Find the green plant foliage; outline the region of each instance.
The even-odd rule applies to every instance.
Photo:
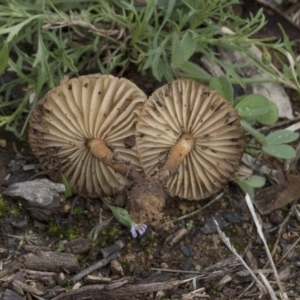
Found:
[[[265,136],[264,135],[260,133],[255,129],[247,122],[243,120],[241,120],[241,124],[245,130],[249,132],[261,145],[267,145],[267,141]]]
[[[16,206],[13,206],[10,210],[10,214],[14,217],[19,217],[21,214],[20,208]]]
[[[256,188],[264,186],[264,185],[266,181],[266,179],[264,177],[255,175],[253,175],[249,178],[244,180],[244,182],[248,184],[250,186]]]
[[[4,217],[6,215],[8,208],[7,202],[2,198],[0,198],[0,218]]]
[[[7,42],[4,42],[2,47],[0,51],[0,75],[2,75],[5,70],[7,66],[9,56],[9,52]]]
[[[244,180],[235,180],[235,181],[245,193],[245,194],[249,194],[250,198],[253,199],[254,197],[254,189],[257,188],[264,186],[266,180],[264,177],[255,175],[252,175],[251,177]]]
[[[60,233],[60,229],[56,223],[54,221],[50,221],[48,225],[48,229],[50,234],[57,235],[57,237]]]
[[[272,132],[266,137],[266,138],[268,146],[269,145],[279,145],[284,143],[288,143],[297,140],[299,136],[299,134],[288,130],[280,130]]]
[[[190,59],[193,54],[194,54],[196,50],[197,44],[196,38],[197,36],[193,31],[189,30],[187,31],[186,31],[182,38],[181,43],[182,46],[184,51],[184,58],[186,61]]]
[[[178,34],[174,33],[173,35],[172,54],[172,62],[173,66],[178,67],[182,66],[183,64],[186,60],[185,58],[186,54],[185,55],[185,50],[181,42],[179,41]]]
[[[247,193],[252,200],[254,197],[254,187],[251,186],[246,183],[248,182],[242,181],[235,180],[235,181],[244,192],[246,195]]]
[[[201,271],[201,266],[200,265],[196,265],[195,268],[196,271]]]
[[[186,224],[186,228],[189,230],[191,230],[193,228],[194,224],[193,220],[189,220]]]
[[[107,203],[107,202],[102,199],[102,200],[109,209],[110,209],[114,216],[117,220],[119,222],[126,227],[129,228],[134,224],[134,222],[128,212],[128,211],[120,207],[116,207]]]
[[[262,61],[266,66],[267,64],[267,66],[271,64],[272,61],[272,57],[268,50],[267,51],[266,47],[263,47],[262,57]]]
[[[237,16],[233,8],[240,0],[218,0],[204,1],[186,0],[180,1],[148,0],[144,6],[135,6],[133,1],[122,0],[84,1],[75,9],[73,1],[41,0],[11,0],[0,2],[0,26],[1,64],[0,71],[5,68],[14,75],[11,80],[0,87],[0,92],[3,96],[0,107],[5,112],[0,118],[0,125],[20,136],[24,133],[30,114],[36,102],[51,88],[57,85],[64,75],[71,77],[89,73],[122,73],[130,67],[143,76],[147,70],[151,72],[158,81],[165,80],[170,81],[178,77],[194,78],[199,81],[208,82],[213,78],[196,62],[195,58],[203,55],[209,57],[222,68],[228,81],[240,84],[243,88],[248,83],[261,82],[260,78],[241,78],[236,71],[238,66],[221,61],[216,46],[244,53],[258,68],[269,76],[266,81],[279,81],[300,91],[297,75],[300,67],[295,64],[292,71],[288,65],[282,74],[270,68],[260,58],[254,57],[249,46],[255,45],[263,48],[265,54],[271,48],[295,59],[289,38],[284,34],[284,41],[276,41],[271,38],[262,39],[252,38],[253,34],[260,30],[266,22],[262,9],[245,20]],[[11,91],[20,85],[25,94],[15,99],[11,98]],[[19,118],[26,119],[21,130],[17,130]],[[230,91],[224,90],[224,97],[230,101]],[[10,53],[10,59],[8,59],[8,48]],[[2,53],[6,58],[2,60]],[[18,109],[11,109],[12,105]]]
[[[79,263],[83,261],[83,257],[82,254],[78,254],[77,252],[76,256],[76,260],[77,259]]]
[[[219,92],[229,103],[233,104],[233,90],[232,85],[231,85],[229,80],[225,76],[221,76],[223,77],[214,78],[210,81],[209,86],[213,89]]]
[[[257,117],[256,120],[258,122],[265,125],[269,125],[273,124],[277,121],[278,117],[278,109],[276,105],[276,104],[271,101],[269,101],[269,108],[268,112]]]
[[[67,179],[66,178],[62,173],[61,175],[62,177],[62,181],[65,187],[65,197],[67,198],[72,196],[73,195],[72,192],[70,185]]]
[[[255,129],[248,123],[242,120],[241,123],[245,130],[251,133],[251,134],[262,146],[261,150],[269,155],[277,157],[277,158],[290,159],[296,156],[296,151],[290,146],[284,144],[290,142],[296,140],[299,136],[299,134],[292,132],[288,130],[281,130],[275,131],[271,133],[266,137]]]
[[[269,110],[269,100],[265,97],[261,95],[257,94],[252,94],[250,95],[244,96],[240,102],[236,105],[235,104],[235,108],[240,116],[240,117],[244,118],[255,119],[260,116],[267,113]]]
[[[83,209],[79,206],[76,206],[73,211],[74,215],[81,215],[83,213]]]
[[[76,229],[74,228],[68,228],[66,231],[66,239],[67,237],[68,241],[72,241],[78,238],[78,234]]]
[[[278,158],[286,159],[290,159],[295,157],[296,156],[296,152],[294,148],[288,145],[267,145],[262,147],[262,150],[266,153],[272,156],[274,156]]]

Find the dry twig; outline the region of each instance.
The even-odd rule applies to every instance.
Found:
[[[250,211],[255,224],[257,228],[257,231],[260,237],[263,242],[267,256],[269,260],[271,266],[273,270],[276,281],[280,291],[280,295],[282,299],[287,299],[287,297],[284,291],[283,287],[279,278],[278,273],[271,254],[270,252],[261,227],[254,209],[254,207],[249,195],[247,194],[245,198],[247,204]]]

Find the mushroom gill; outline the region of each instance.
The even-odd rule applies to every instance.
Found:
[[[220,190],[230,179],[236,168],[239,164],[245,147],[244,131],[240,124],[239,118],[235,109],[215,91],[193,80],[187,79],[179,79],[156,90],[146,102],[138,121],[136,135],[137,149],[144,172],[147,176],[168,171],[172,174],[166,184],[168,192],[171,196],[177,195],[183,198],[191,200],[203,199]]]
[[[138,87],[129,80],[108,75],[95,74],[62,81],[60,85],[48,92],[37,104],[32,114],[29,125],[29,142],[33,152],[38,158],[44,170],[48,171],[51,178],[56,181],[61,181],[61,174],[65,175],[75,193],[91,197],[96,197],[113,194],[116,189],[127,184],[129,180],[137,176],[136,169],[140,169],[140,164],[135,145],[135,126],[146,96]]]

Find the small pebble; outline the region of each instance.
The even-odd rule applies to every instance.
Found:
[[[191,246],[187,244],[180,246],[180,249],[183,254],[188,257],[192,257],[194,254],[194,252]]]
[[[217,232],[217,225],[216,225],[214,220],[216,220],[221,230],[222,229],[229,225],[229,224],[221,214],[216,216],[215,215],[214,219],[211,219],[206,222],[200,229],[204,234],[210,234],[214,232]]]
[[[147,279],[145,278],[149,277],[149,273],[147,271],[143,270],[142,270],[139,275],[142,279]]]
[[[226,213],[226,211],[222,213],[222,214],[224,218],[227,222],[235,224],[236,223],[238,223],[242,221],[242,211],[240,210],[236,210],[238,211],[227,211]]]
[[[20,161],[19,159],[16,163],[16,165],[23,166],[28,162],[25,160],[20,159]]]
[[[0,139],[0,147],[1,147],[5,148],[7,145],[7,143],[5,139]]]
[[[23,168],[19,165],[13,165],[11,166],[6,170],[10,173],[15,173],[21,170]]]
[[[194,269],[194,266],[192,262],[188,261],[184,261],[180,263],[180,269],[182,270],[189,271]]]
[[[272,212],[271,212],[269,216],[270,222],[275,225],[279,225],[283,220],[284,218],[282,212],[282,210],[276,210]]]
[[[288,250],[289,252],[286,256],[285,258],[288,260],[292,260],[295,256],[296,252],[294,247],[290,252],[289,250],[292,246],[292,244],[284,242],[285,241],[281,241],[282,254],[284,255]]]

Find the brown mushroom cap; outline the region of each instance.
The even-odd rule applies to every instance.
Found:
[[[172,196],[177,195],[183,198],[191,200],[203,199],[220,190],[231,177],[240,162],[245,145],[244,136],[244,131],[240,124],[238,115],[235,109],[215,91],[193,80],[185,79],[180,79],[157,89],[146,102],[137,124],[136,140],[137,148],[145,174],[149,176],[159,170],[167,170],[175,174],[169,179],[167,185],[168,193]]]
[[[30,120],[29,129],[29,140],[33,152],[38,158],[44,169],[49,171],[49,176],[56,181],[61,181],[61,173],[65,175],[75,193],[91,197],[113,194],[115,188],[128,184],[128,179],[98,159],[89,151],[88,146],[89,141],[98,139],[106,148],[111,150],[112,156],[122,158],[136,168],[141,168],[135,145],[135,126],[146,96],[138,87],[127,79],[114,77],[110,75],[95,74],[67,80],[51,90],[38,102]],[[103,154],[106,159],[108,154]]]

